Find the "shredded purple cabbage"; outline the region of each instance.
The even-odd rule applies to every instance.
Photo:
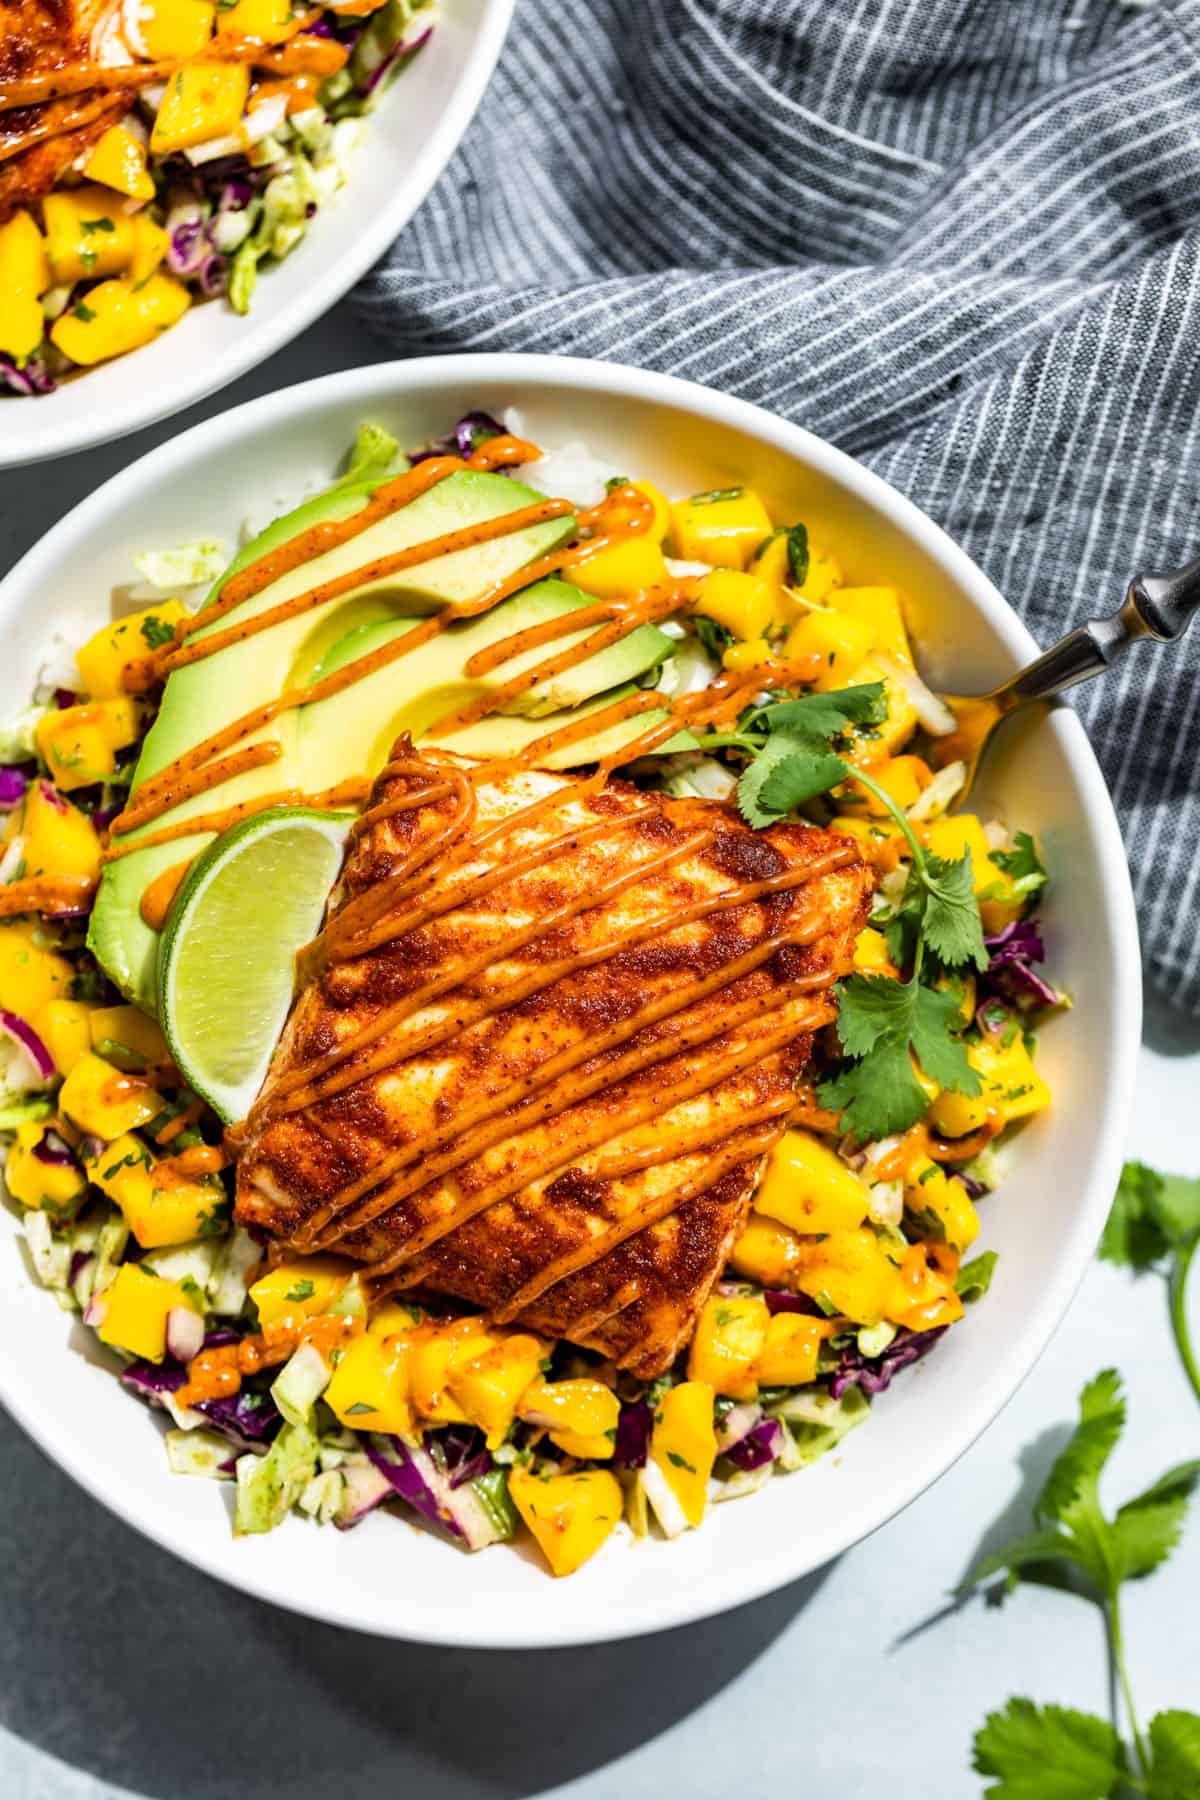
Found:
[[[361,91],[367,95],[371,95],[399,64],[417,53],[432,35],[433,27],[429,26],[413,40],[406,42],[401,38],[361,83]]]
[[[783,1449],[784,1441],[783,1427],[777,1419],[765,1418],[742,1438],[723,1453],[738,1470],[752,1471],[774,1461]]]
[[[372,1463],[387,1479],[396,1493],[429,1522],[459,1538],[465,1539],[465,1533],[457,1522],[442,1506],[437,1495],[408,1446],[397,1436],[363,1440],[365,1450]],[[381,1441],[388,1445],[387,1455],[378,1446]]]
[[[29,784],[29,776],[21,767],[3,764],[0,768],[0,811],[12,811],[22,800]]]
[[[33,1146],[32,1154],[36,1159],[45,1164],[61,1167],[71,1167],[78,1166],[76,1157],[65,1141],[54,1130],[47,1130]]]
[[[653,1412],[648,1400],[642,1399],[622,1405],[617,1423],[613,1459],[616,1464],[630,1468],[641,1468],[646,1464],[653,1421]]]
[[[409,452],[409,462],[416,463],[436,456],[457,454],[465,458],[491,437],[502,435],[505,428],[490,415],[481,411],[472,411],[463,416],[449,433],[433,440],[425,447]]]
[[[988,966],[978,980],[981,1009],[989,999],[998,998],[1023,1014],[1061,1005],[1064,997],[1032,966],[1045,960],[1045,946],[1036,920],[1017,920],[1005,927],[1001,932],[986,936],[984,942],[990,958]]]
[[[812,1317],[823,1317],[820,1307],[806,1295],[780,1290],[765,1290],[763,1297],[771,1315],[782,1313],[797,1313]]]
[[[249,1391],[243,1388],[235,1395],[198,1402],[194,1409],[204,1414],[216,1430],[244,1449],[263,1446],[276,1436],[283,1423],[282,1417],[269,1392]]]
[[[484,1434],[476,1427],[464,1424],[454,1424],[449,1426],[429,1431],[424,1434],[425,1444],[435,1462],[439,1462],[453,1490],[487,1472],[491,1466],[491,1460],[486,1448]]]
[[[975,1200],[986,1196],[990,1190],[985,1184],[967,1173],[965,1169],[960,1168],[953,1171],[951,1178],[959,1180],[965,1188],[969,1198]]]
[[[902,1328],[889,1346],[877,1357],[866,1358],[854,1343],[843,1350],[830,1382],[830,1393],[835,1400],[840,1399],[849,1386],[858,1385],[864,1393],[873,1396],[886,1390],[897,1373],[924,1357],[942,1337],[947,1328],[943,1326],[922,1332],[915,1332]]]
[[[51,393],[55,390],[57,384],[47,370],[43,361],[38,355],[29,356],[20,367],[14,359],[6,354],[0,354],[0,385],[23,397],[29,397]]]

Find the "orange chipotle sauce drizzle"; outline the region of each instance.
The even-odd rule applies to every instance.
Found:
[[[397,785],[356,821],[355,833],[370,832],[404,810],[440,807],[434,827],[395,873],[346,903],[304,955],[305,974],[362,955],[587,842],[627,831],[654,808],[563,827],[524,852],[504,852],[511,833],[548,820],[573,800],[601,791],[613,769],[666,743],[683,726],[728,724],[757,691],[811,681],[823,666],[818,656],[718,676],[708,688],[666,705],[662,694],[643,689],[543,734],[520,754],[466,770],[400,749],[382,774]],[[713,973],[693,977],[621,1021],[547,1060],[528,1076],[378,1160],[367,1174],[346,1184],[290,1241],[301,1250],[330,1248],[423,1185],[474,1157],[490,1144],[555,1115],[595,1091],[721,1037],[721,1054],[656,1088],[622,1116],[622,1134],[759,1061],[835,1016],[826,991],[836,970],[794,978],[699,1022],[684,1020],[647,1044],[645,1032],[770,961],[783,947],[814,942],[828,926],[818,901]],[[859,857],[852,842],[841,843],[809,866],[727,888],[624,929],[600,946],[539,965],[536,972],[464,1003],[451,1023],[426,1026],[396,1049],[386,1038],[429,1001],[636,882],[703,851],[716,832],[703,829],[513,934],[470,967],[430,981],[321,1057],[277,1080],[252,1114],[251,1125],[275,1113],[306,1110],[584,967],[593,967],[682,924],[820,880]],[[331,579],[260,613],[214,630],[235,609],[295,568],[351,540],[460,470],[513,466],[536,458],[535,446],[501,435],[466,458],[437,456],[382,484],[356,514],[310,527],[237,573],[158,658],[160,677],[389,575],[574,511],[567,501],[545,500],[435,537]],[[306,688],[292,690],[233,722],[143,783],[112,829],[117,840],[270,753],[270,744],[241,745],[290,708],[319,701],[386,666],[462,619],[477,617],[536,580],[579,566],[616,542],[651,529],[654,507],[639,491],[624,485],[596,507],[576,513],[582,536],[465,601],[450,604],[400,637]],[[627,597],[600,601],[506,637],[472,656],[465,672],[476,678],[531,650],[551,646],[548,658],[436,724],[446,736],[611,645],[647,621],[688,609],[696,597],[695,581],[677,581]],[[478,829],[474,784],[540,765],[547,756],[643,712],[653,714],[640,734],[601,762],[592,777],[547,794],[514,814]],[[422,1251],[511,1190],[499,1179],[411,1237],[391,1260],[371,1266],[374,1278],[409,1264],[405,1279],[418,1279]],[[747,1116],[719,1154],[731,1166],[756,1159],[774,1142],[795,1099],[790,1092]],[[149,844],[213,829],[255,810],[302,796],[267,796],[109,846],[109,858]],[[538,1276],[538,1294],[658,1217],[657,1202],[586,1247],[553,1264]],[[627,1162],[631,1170],[683,1153],[648,1145]],[[573,1144],[573,1158],[613,1136],[610,1120],[592,1128],[598,1141]],[[237,1356],[213,1353],[220,1380],[237,1378]],[[504,1310],[516,1311],[534,1296],[521,1289]],[[617,1051],[601,1072],[578,1066]],[[555,652],[554,639],[582,633],[580,641]],[[366,781],[352,785],[355,802],[366,796]]]
[[[173,1395],[177,1404],[186,1408],[208,1400],[226,1397],[238,1392],[243,1378],[286,1361],[300,1344],[309,1343],[326,1358],[362,1330],[362,1320],[340,1315],[323,1315],[311,1318],[298,1314],[286,1314],[265,1327],[262,1333],[232,1343],[214,1346],[199,1353],[189,1364],[187,1382]]]

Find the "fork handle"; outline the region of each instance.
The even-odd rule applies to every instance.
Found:
[[[1161,643],[1179,638],[1200,610],[1200,556],[1176,571],[1162,575],[1145,574],[1133,578],[1121,608],[1113,615],[1088,622],[1067,635],[1024,670],[1003,691],[1008,706],[1048,698],[1104,672],[1135,643],[1147,639]]]

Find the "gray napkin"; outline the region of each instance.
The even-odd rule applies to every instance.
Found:
[[[758,401],[851,451],[913,499],[967,548],[1045,643],[1090,614],[1114,609],[1133,571],[1168,567],[1200,550],[1200,0],[1146,7],[1095,0],[522,0],[497,75],[464,144],[426,206],[358,292],[364,316],[399,351],[530,350],[607,357],[669,371]],[[1169,999],[1200,1011],[1200,626],[1189,643],[1135,654],[1077,699],[1118,804],[1136,883],[1147,968]]]

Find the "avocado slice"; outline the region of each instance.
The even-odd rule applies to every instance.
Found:
[[[371,774],[381,769],[396,738],[406,730],[417,741],[433,742],[467,756],[504,757],[515,755],[549,732],[604,709],[634,690],[632,682],[621,683],[621,672],[639,660],[620,655],[629,639],[610,647],[563,673],[571,697],[556,711],[517,715],[493,713],[463,729],[431,738],[428,728],[440,717],[471,702],[487,690],[484,681],[467,679],[461,672],[470,655],[492,642],[552,614],[548,606],[590,604],[590,598],[560,581],[546,581],[519,593],[479,619],[458,625],[319,705],[299,711],[300,763],[311,786],[327,763],[329,738],[337,740],[340,758]],[[610,755],[668,715],[658,710],[643,712],[549,755],[545,767],[572,768]],[[393,619],[361,623],[329,654],[320,668],[324,676],[412,630],[415,620]],[[529,656],[502,665],[487,678],[493,682],[511,675]],[[694,747],[694,740],[677,733],[669,746],[672,751]],[[543,660],[549,651],[544,645],[531,655]],[[578,635],[555,640],[556,645],[578,640]],[[668,648],[671,640],[655,631]]]
[[[362,623],[433,611],[450,601],[467,599],[570,540],[577,526],[569,515],[422,564],[396,576],[370,582],[325,607],[250,637],[170,675],[156,722],[142,745],[130,792],[134,797],[144,781],[236,718],[292,689],[312,683],[334,646]],[[442,533],[534,504],[542,496],[509,477],[466,469],[453,475],[353,539],[289,572],[203,632],[223,630],[337,575]],[[89,948],[122,992],[147,1012],[154,1013],[158,934],[145,924],[139,911],[142,894],[153,877],[204,848],[212,833],[198,834],[128,854],[105,869],[89,929]],[[292,787],[314,792],[366,771],[342,744],[333,723],[321,733],[322,757],[301,754],[300,711],[317,713],[343,696],[286,713],[243,743],[272,739],[282,744],[282,758],[223,783],[218,789],[185,801],[135,835],[143,835],[198,814]],[[239,554],[208,597],[215,600],[228,577],[311,526],[356,514],[386,476],[342,482],[275,522]],[[502,620],[486,641],[506,630]],[[352,693],[361,702],[362,683]]]

